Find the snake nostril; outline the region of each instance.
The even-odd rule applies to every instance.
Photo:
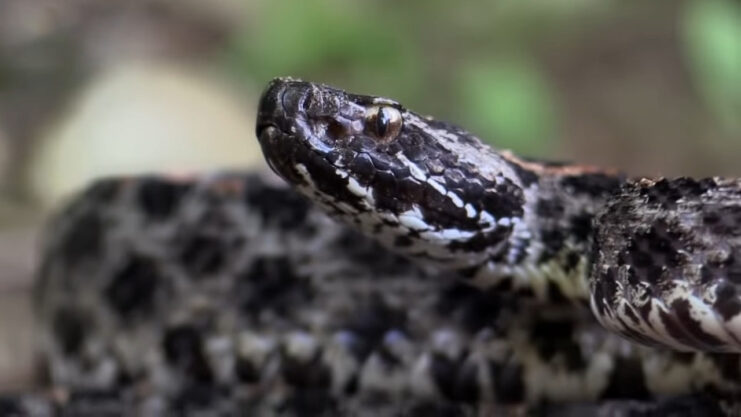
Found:
[[[299,109],[305,113],[309,112],[312,106],[315,101],[315,92],[311,89],[307,90],[300,95],[302,96],[300,104]]]
[[[300,112],[307,112],[308,109],[313,101],[313,95],[311,91],[307,86],[295,83],[290,84],[285,86],[280,95],[280,100],[281,110],[287,115],[294,115]]]

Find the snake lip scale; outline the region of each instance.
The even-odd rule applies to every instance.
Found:
[[[257,121],[257,135],[270,168],[332,215],[350,224],[393,250],[431,269],[456,272],[475,285],[549,303],[570,301],[578,306],[589,302],[598,321],[605,327],[640,343],[687,351],[741,352],[741,182],[736,179],[626,179],[618,174],[589,167],[525,160],[508,152],[496,151],[459,127],[414,113],[391,99],[351,94],[328,86],[287,78],[273,79],[261,97]]]

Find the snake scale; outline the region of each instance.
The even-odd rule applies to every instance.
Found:
[[[462,129],[415,113],[388,99],[350,94],[331,87],[289,79],[275,79],[260,98],[257,135],[269,166],[315,205],[269,176],[231,172],[193,178],[153,176],[103,179],[79,195],[54,217],[46,231],[36,294],[44,368],[50,383],[78,393],[94,392],[138,415],[157,415],[168,410],[181,415],[738,415],[741,386],[741,300],[737,294],[741,268],[741,183],[730,179],[630,179],[595,168],[528,160],[490,148]],[[325,213],[348,224],[334,223]]]

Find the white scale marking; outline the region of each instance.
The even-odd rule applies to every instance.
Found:
[[[399,159],[410,171],[412,177],[420,181],[428,183],[432,187],[441,194],[447,196],[456,207],[463,208],[465,204],[461,197],[451,191],[447,191],[444,186],[437,181],[431,178],[428,178],[424,173],[415,163],[410,160],[400,151],[395,154],[395,157]],[[467,209],[467,216],[472,217]]]
[[[475,218],[477,215],[478,214],[474,207],[469,203],[467,203],[464,207],[467,213],[467,217],[471,218]]]
[[[398,219],[399,223],[407,227],[412,230],[422,231],[425,230],[429,230],[429,226],[424,221],[421,217],[419,212],[415,210],[410,210],[398,215]]]
[[[479,217],[480,221],[484,224],[490,225],[491,226],[496,225],[497,221],[492,215],[487,212],[482,210],[483,211],[479,212]]]
[[[446,195],[450,198],[454,205],[455,205],[460,208],[464,208],[464,203],[460,197],[456,194],[452,192],[447,192]]]
[[[465,231],[457,229],[443,229],[440,234],[443,239],[450,240],[466,240],[471,238],[474,234],[473,232]]]
[[[410,160],[400,151],[395,154],[395,157],[399,159],[405,166],[409,168],[411,175],[416,179],[423,182],[427,181],[427,178],[423,171],[414,163]]]
[[[348,177],[348,190],[355,195],[363,198],[368,202],[370,206],[374,206],[374,199],[372,194],[370,191],[369,187],[363,187],[358,181],[351,177]]]
[[[308,170],[304,164],[296,164],[294,167],[304,180],[310,184],[314,189],[314,183],[308,171]]]
[[[443,186],[435,180],[433,179],[428,179],[426,182],[431,186],[438,192],[443,195],[447,195],[447,192]]]

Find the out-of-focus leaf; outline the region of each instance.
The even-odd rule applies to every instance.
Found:
[[[722,0],[691,1],[685,11],[682,27],[689,64],[698,86],[708,102],[709,106],[727,127],[741,130],[741,4],[734,2]]]
[[[409,80],[413,80],[417,60],[413,49],[406,41],[401,27],[393,25],[391,20],[382,18],[376,8],[360,3],[335,0],[306,1],[286,0],[272,0],[262,12],[260,20],[237,40],[232,51],[231,61],[239,70],[249,74],[259,82],[264,82],[273,77],[282,75],[305,76],[316,80],[317,73],[330,78],[336,83],[340,81],[349,82],[346,88],[363,86],[367,88],[386,85],[389,89],[374,90],[374,94],[384,94],[384,90],[390,92],[410,86]],[[362,76],[369,76],[362,80],[356,80]]]
[[[553,135],[554,118],[552,101],[546,84],[533,64],[520,60],[509,60],[501,62],[474,64],[463,70],[459,85],[461,100],[462,118],[486,140],[498,148],[505,148],[528,154],[542,154],[547,150]]]

